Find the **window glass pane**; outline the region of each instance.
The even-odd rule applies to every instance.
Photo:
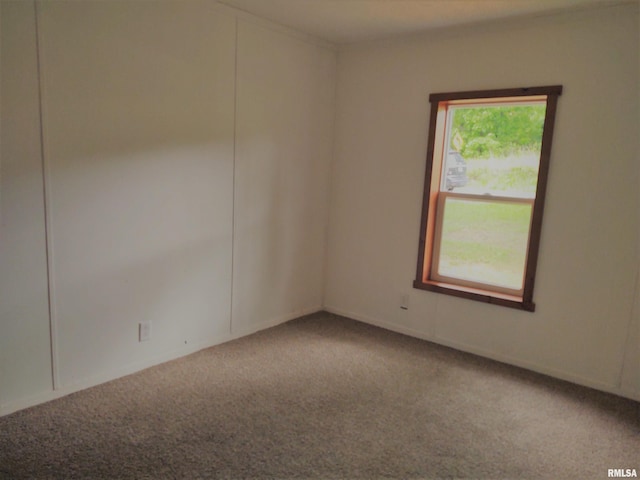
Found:
[[[441,189],[463,193],[484,194],[530,198],[535,198],[546,103],[538,103],[472,106],[452,106],[449,110],[447,126],[447,139],[445,143],[448,147],[442,179]]]
[[[521,290],[523,286],[523,276],[527,252],[532,207],[531,203],[514,203],[478,200],[465,200],[446,196],[442,228],[438,273],[440,275],[517,290]]]

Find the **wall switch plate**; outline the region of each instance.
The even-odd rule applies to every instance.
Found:
[[[139,325],[139,342],[149,341],[151,338],[151,324],[150,320],[145,322],[140,322]]]

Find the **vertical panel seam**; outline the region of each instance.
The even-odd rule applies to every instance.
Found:
[[[331,120],[331,142],[329,163],[326,179],[327,183],[326,188],[325,205],[326,211],[325,218],[323,246],[324,251],[322,269],[322,282],[320,296],[320,304],[323,309],[326,307],[329,278],[329,269],[330,241],[332,212],[332,208],[334,193],[334,176],[336,167],[337,147],[338,100],[339,51],[333,51],[334,58],[333,65],[333,83],[332,102],[333,114]]]
[[[2,187],[2,148],[0,148],[0,231],[2,227],[2,197],[1,193]],[[2,51],[1,45],[2,43],[2,2],[0,2],[0,73],[2,69],[1,63]],[[3,361],[2,356],[0,356],[0,386],[3,385],[3,376],[5,375],[5,371],[1,364],[7,363]],[[2,391],[0,389],[0,417],[2,416],[5,408]],[[0,75],[0,112],[2,111],[2,75]],[[2,115],[0,114],[0,146],[2,141]],[[1,251],[0,255],[2,255]]]
[[[236,230],[236,175],[237,131],[238,92],[238,17],[234,16],[235,23],[234,50],[234,77],[233,81],[234,89],[233,132],[232,163],[233,161],[232,178],[232,202],[231,257],[231,276],[230,299],[229,322],[229,334],[233,334],[234,301],[235,281]]]
[[[49,326],[51,357],[51,365],[52,387],[54,391],[60,388],[58,365],[57,320],[54,301],[55,297],[54,279],[53,242],[50,207],[51,203],[50,196],[51,187],[50,182],[50,165],[46,149],[45,120],[44,91],[44,75],[42,45],[42,34],[40,26],[40,15],[39,0],[34,0],[35,37],[36,47],[36,62],[38,82],[38,95],[40,132],[40,146],[42,173],[42,183],[44,216],[46,269],[48,293]]]
[[[628,357],[631,355],[630,350],[634,347],[633,343],[633,339],[631,336],[631,328],[635,315],[636,306],[639,302],[638,297],[640,278],[640,264],[636,268],[636,272],[634,284],[634,288],[631,300],[631,306],[629,314],[629,318],[625,329],[625,333],[622,340],[624,341],[622,355],[621,355],[619,372],[615,384],[619,391],[624,391],[624,377],[627,366]]]

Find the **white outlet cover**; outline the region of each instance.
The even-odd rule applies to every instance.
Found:
[[[140,342],[149,341],[151,338],[151,322],[140,322],[139,325],[139,340]]]
[[[401,303],[400,307],[405,310],[407,310],[409,306],[409,295],[407,294],[405,294],[401,296]]]

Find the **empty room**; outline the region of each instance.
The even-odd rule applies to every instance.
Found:
[[[380,479],[480,478],[485,479],[638,477],[640,467],[640,2],[627,0],[0,0],[0,479]]]

